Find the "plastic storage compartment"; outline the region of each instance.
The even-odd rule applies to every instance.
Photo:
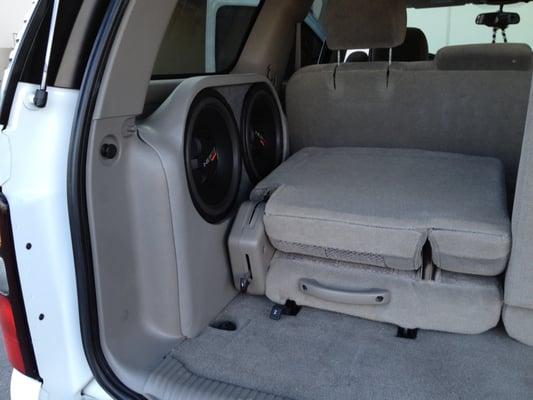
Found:
[[[267,238],[263,222],[263,217],[265,209],[265,202],[259,202],[249,201],[243,203],[240,207],[236,217],[228,239],[228,244],[230,260],[233,274],[234,283],[237,289],[256,295],[264,295],[265,291],[266,275],[272,258],[274,254],[274,249]]]

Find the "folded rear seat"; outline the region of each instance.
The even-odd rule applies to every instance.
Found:
[[[472,334],[488,330],[499,322],[502,305],[502,292],[498,275],[505,269],[511,243],[503,166],[497,159],[418,150],[363,148],[306,148],[293,155],[256,186],[250,196],[252,200],[241,208],[229,240],[230,255],[237,285],[243,276],[251,281],[250,293],[267,295],[272,301],[282,304],[289,299],[299,304],[395,324],[407,328],[420,328]]]
[[[416,270],[422,266],[422,247],[429,241],[433,261],[436,266],[449,271],[486,276],[498,275],[505,269],[510,248],[510,223],[507,208],[503,167],[500,161],[492,158],[468,156],[418,150],[357,148],[307,148],[296,153],[256,186],[251,196],[254,200],[271,195],[266,205],[264,220],[266,231],[274,247],[285,252],[404,270]]]
[[[305,68],[288,85],[287,104],[292,151],[298,151],[264,179],[251,193],[251,201],[241,207],[229,237],[229,250],[236,286],[253,294],[264,294],[278,304],[292,299],[299,304],[395,324],[407,328],[421,328],[463,333],[480,333],[493,327],[499,322],[503,301],[499,275],[506,268],[511,242],[504,169],[501,162],[495,158],[396,148],[363,148],[366,138],[374,138],[373,147],[391,147],[391,140],[399,129],[408,129],[425,111],[421,102],[408,114],[403,114],[406,126],[399,126],[390,103],[393,68],[383,62],[352,65],[333,65]],[[395,47],[404,41],[406,18],[404,0],[389,1],[385,11],[381,2],[330,0],[326,7],[326,27],[330,49]],[[363,129],[369,136],[362,136],[363,143],[349,142],[350,148],[333,147],[341,136],[359,138]],[[345,99],[360,93],[378,93],[373,97],[363,97],[356,107]],[[314,83],[320,87],[310,95],[296,89],[296,82],[302,89]],[[423,140],[433,141],[430,123],[424,130]],[[471,143],[464,131],[447,131]],[[449,120],[454,116],[439,112],[439,118]],[[450,151],[455,147],[444,144],[439,150]],[[345,69],[355,81],[346,81]],[[308,142],[320,144],[321,148],[309,147]],[[367,24],[379,16],[379,23]]]

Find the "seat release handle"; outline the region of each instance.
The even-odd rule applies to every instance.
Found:
[[[314,297],[321,300],[352,305],[381,305],[388,304],[390,301],[391,295],[389,290],[373,288],[369,289],[342,289],[325,286],[313,279],[302,278],[298,282],[299,290],[307,295]]]

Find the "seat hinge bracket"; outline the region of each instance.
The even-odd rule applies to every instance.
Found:
[[[296,316],[299,312],[301,310],[301,306],[297,305],[294,301],[288,299],[284,305],[278,304],[274,304],[271,310],[270,314],[270,318],[274,320],[280,320],[283,315]]]
[[[415,340],[417,336],[418,329],[412,329],[400,327],[398,327],[397,334],[396,336],[400,338]]]
[[[247,274],[242,276],[239,279],[239,289],[240,293],[246,293],[250,284],[250,279],[248,275]]]

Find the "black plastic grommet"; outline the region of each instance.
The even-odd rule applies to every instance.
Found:
[[[117,146],[115,144],[109,143],[104,143],[101,147],[100,152],[101,156],[106,159],[111,159],[115,158],[118,152]]]

